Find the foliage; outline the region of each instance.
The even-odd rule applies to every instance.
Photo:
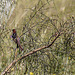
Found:
[[[59,33],[63,34],[54,42],[54,43],[51,47],[41,50],[43,51],[38,51],[38,52],[31,55],[22,60],[20,60],[14,65],[12,67],[7,73],[9,75],[9,74],[14,75],[12,74],[18,75],[22,75],[26,74],[31,75],[66,75],[70,74],[74,75],[75,74],[74,69],[75,71],[75,57],[74,59],[75,55],[75,20],[74,15],[70,15],[71,13],[72,12],[68,13],[67,6],[68,8],[67,4],[66,7],[64,4],[65,10],[62,11],[60,7],[57,7],[60,5],[60,1],[58,0],[57,1],[51,0],[36,0],[38,1],[34,3],[34,8],[32,8],[33,4],[32,6],[28,8],[29,10],[26,17],[25,14],[19,21],[19,11],[16,17],[18,20],[15,19],[16,24],[15,25],[12,27],[10,25],[6,26],[3,24],[4,26],[1,27],[0,34],[0,56],[0,72],[2,72],[13,60],[18,58],[36,49],[45,45],[46,45],[50,44]],[[11,36],[11,32],[12,28],[17,28],[16,29],[18,34],[19,35],[21,44],[24,49],[24,51],[19,54],[19,49],[16,49],[15,51],[16,46],[14,42],[12,42],[10,36]],[[15,9],[17,13],[19,4],[21,4],[20,6],[24,9],[25,7],[23,8],[22,4],[23,3],[19,0],[17,2],[17,4]],[[7,23],[8,25],[10,21],[8,21]],[[67,17],[67,14],[69,14],[69,15]],[[29,2],[29,0],[28,0],[28,4]],[[17,27],[15,26],[16,25],[17,25]],[[10,16],[12,17],[12,15]],[[12,20],[12,18],[10,19]],[[20,12],[21,14],[21,11]]]

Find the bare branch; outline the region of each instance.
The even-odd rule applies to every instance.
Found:
[[[5,75],[12,66],[14,65],[20,60],[24,59],[24,58],[37,52],[38,51],[42,51],[40,50],[45,49],[53,45],[53,44],[60,35],[61,34],[58,34],[55,39],[51,42],[52,43],[46,46],[41,47],[32,51],[27,54],[24,54],[26,55],[19,57],[21,58],[16,59],[4,70],[1,74],[1,75]]]

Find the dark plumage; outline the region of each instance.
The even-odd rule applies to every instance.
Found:
[[[17,33],[15,29],[12,30],[12,35],[13,41],[17,44],[17,48],[20,48],[22,51],[23,49],[20,44],[19,37],[18,38]]]

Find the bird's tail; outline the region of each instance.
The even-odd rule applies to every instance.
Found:
[[[21,49],[22,52],[23,50],[23,49],[21,45],[20,44],[19,38],[17,38],[17,47]]]

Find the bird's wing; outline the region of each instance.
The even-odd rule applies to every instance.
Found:
[[[23,49],[20,44],[20,39],[21,38],[17,37],[17,42],[22,52]]]

